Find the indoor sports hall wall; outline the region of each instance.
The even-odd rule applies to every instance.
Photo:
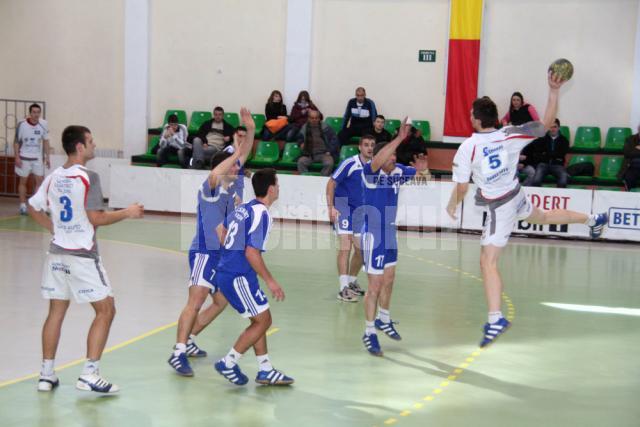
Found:
[[[158,0],[150,3],[150,91],[150,125],[160,125],[166,109],[179,108],[189,111],[200,110],[211,111],[214,105],[221,105],[228,111],[237,112],[241,106],[246,105],[256,112],[263,113],[264,106],[271,90],[284,88],[284,56],[286,21],[286,0],[272,0],[268,1],[202,0],[175,1]]]
[[[46,0],[2,0],[0,4],[0,56],[2,63],[0,70],[0,98],[41,99],[47,101],[47,117],[50,127],[52,145],[58,153],[63,153],[59,138],[64,127],[70,123],[85,124],[92,130],[99,149],[122,149],[123,115],[123,66],[124,37],[123,26],[124,0]]]
[[[512,93],[518,89],[542,113],[545,107],[547,91],[543,73],[553,58],[568,57],[575,65],[575,74],[562,93],[559,116],[563,123],[571,127],[573,136],[576,127],[583,125],[598,126],[605,132],[609,126],[637,126],[640,117],[630,117],[633,77],[635,41],[638,15],[638,0],[561,0],[485,0],[484,32],[481,47],[481,72],[479,84],[481,94],[487,94],[497,102],[501,115],[505,113]]]
[[[380,112],[388,118],[397,118],[406,113],[414,119],[427,119],[431,122],[433,139],[441,140],[444,112],[445,48],[448,38],[449,0],[373,0],[315,0],[314,5],[312,55],[312,95],[322,110],[329,115],[342,115],[348,99],[354,96],[355,87],[362,85],[367,89],[367,95],[375,101]],[[420,49],[436,50],[436,63],[418,63],[418,53]]]

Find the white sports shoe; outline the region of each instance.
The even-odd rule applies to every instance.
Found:
[[[48,392],[59,386],[59,381],[58,377],[54,374],[55,375],[48,376],[40,375],[37,387],[38,391],[44,392]]]
[[[119,391],[119,387],[117,385],[110,383],[99,375],[97,372],[93,374],[81,375],[78,379],[76,384],[76,388],[83,391],[91,391],[99,393],[103,393],[107,394],[116,393]]]

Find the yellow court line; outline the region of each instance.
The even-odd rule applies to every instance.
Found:
[[[437,388],[433,389],[431,394],[424,396],[421,400],[424,402],[430,402],[436,399],[437,396],[442,394],[450,384],[458,380],[459,376],[464,373],[464,370],[468,368],[485,349],[479,347],[464,358],[465,362],[459,364],[458,367],[453,369],[447,373],[447,379],[441,382]],[[425,262],[457,273],[480,282],[482,282],[482,278],[476,276],[462,270],[438,262],[411,255],[403,255],[406,257],[414,258],[421,262]],[[506,319],[513,321],[515,314],[514,306],[509,296],[503,292],[501,297],[504,302],[509,308],[509,312]],[[408,409],[404,409],[397,414],[401,417],[409,417],[413,412]],[[391,417],[384,421],[385,426],[397,423],[399,419]],[[418,402],[414,402],[409,406],[415,409],[423,409],[424,403]]]

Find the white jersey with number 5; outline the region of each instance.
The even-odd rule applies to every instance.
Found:
[[[541,122],[531,122],[521,126],[508,126],[501,129],[485,133],[475,133],[461,144],[454,158],[453,165],[453,181],[459,183],[468,183],[473,176],[473,182],[480,188],[482,196],[487,199],[496,199],[515,189],[519,184],[517,176],[517,167],[521,150],[536,138],[544,134],[544,128]]]
[[[103,201],[99,178],[97,174],[80,165],[74,165],[68,168],[59,167],[46,177],[36,194],[29,199],[30,206],[39,211],[50,211],[54,234],[50,252],[60,253],[97,252],[95,230],[87,215],[87,210],[103,210]]]

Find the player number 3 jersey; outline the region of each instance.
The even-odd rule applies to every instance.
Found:
[[[29,204],[38,211],[49,211],[54,233],[50,252],[61,253],[97,253],[94,226],[90,223],[86,210],[103,210],[103,198],[99,179],[99,175],[79,165],[74,165],[68,168],[59,167],[46,177],[39,189],[29,200]]]

